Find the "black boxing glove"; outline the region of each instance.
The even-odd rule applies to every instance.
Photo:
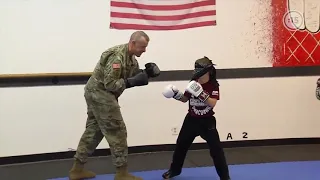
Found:
[[[317,82],[316,95],[316,97],[319,101],[320,99],[320,77]]]
[[[148,63],[146,64],[145,65],[145,70],[149,77],[156,77],[160,75],[160,70],[158,66],[154,63]]]
[[[141,71],[141,72],[132,77],[125,79],[125,84],[127,89],[133,87],[137,86],[141,86],[148,85],[148,79],[149,81],[147,73],[145,71]]]

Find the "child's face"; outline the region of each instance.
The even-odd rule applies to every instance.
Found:
[[[210,77],[209,72],[208,72],[202,76],[198,79],[198,82],[201,84],[207,83],[209,81]]]

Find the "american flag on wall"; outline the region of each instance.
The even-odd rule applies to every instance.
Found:
[[[216,0],[111,0],[110,24],[110,28],[115,29],[123,29],[146,30],[176,30],[216,25]]]

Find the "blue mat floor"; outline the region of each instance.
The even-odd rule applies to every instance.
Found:
[[[233,180],[320,180],[320,161],[301,161],[297,162],[288,162],[272,163],[256,164],[234,165],[229,166],[231,178]],[[176,180],[219,180],[214,167],[199,167],[197,168],[184,168],[182,174],[173,179]],[[155,171],[137,172],[132,173],[141,177],[145,180],[162,180],[161,175],[166,170],[153,170]],[[104,175],[99,175],[95,178],[90,180],[113,180],[115,174],[108,174]],[[51,179],[54,180],[68,180],[68,178],[59,178],[57,179]]]

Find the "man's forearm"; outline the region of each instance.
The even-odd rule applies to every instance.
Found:
[[[136,69],[133,71],[133,75],[131,76],[134,76],[138,74],[144,70],[142,69]]]
[[[115,79],[113,80],[107,80],[104,84],[105,87],[107,91],[114,92],[120,92],[125,90],[126,88],[126,84],[124,79],[119,79],[115,80]]]

